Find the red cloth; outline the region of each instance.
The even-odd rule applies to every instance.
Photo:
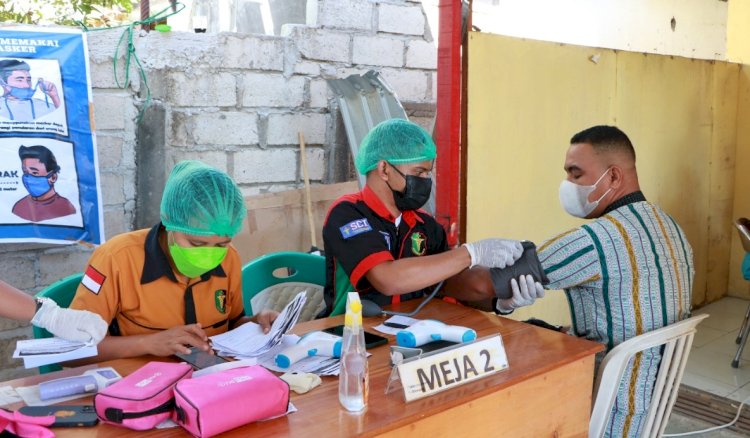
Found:
[[[75,208],[69,200],[55,193],[53,197],[43,201],[34,200],[29,194],[17,202],[12,209],[12,213],[24,219],[35,222],[70,215],[76,213]]]

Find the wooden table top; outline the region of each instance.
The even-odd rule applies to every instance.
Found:
[[[593,342],[438,300],[433,300],[416,316],[420,319],[436,319],[444,322],[473,328],[480,338],[501,333],[509,364],[508,370],[405,404],[401,387],[387,395],[385,389],[391,370],[388,346],[379,346],[368,351],[373,354],[369,359],[369,394],[368,407],[364,413],[352,414],[340,407],[338,399],[338,379],[334,377],[322,377],[323,384],[306,394],[292,394],[291,401],[297,408],[298,412],[270,421],[254,423],[227,433],[226,436],[282,436],[286,435],[329,436],[375,435],[407,425],[419,419],[487,395],[601,351],[604,346]],[[100,424],[95,430],[97,437],[112,437],[136,434],[140,436],[190,436],[182,428],[137,432]],[[32,376],[1,383],[15,387],[33,385],[45,380],[79,374],[98,365],[90,365],[45,375]],[[98,366],[112,366],[123,375],[129,374],[150,360],[171,360],[145,357],[106,362]],[[299,334],[343,324],[343,315],[299,324],[292,331]],[[91,436],[94,432],[89,428],[56,428],[55,432],[59,437],[78,436]],[[365,330],[377,332],[371,328],[381,323],[386,318],[377,317],[364,319]],[[393,311],[409,311],[416,307],[418,301],[410,301],[394,306]],[[73,404],[91,403],[91,397],[67,402]],[[395,344],[395,336],[385,335],[391,345]],[[6,408],[16,409],[24,404],[20,403]]]

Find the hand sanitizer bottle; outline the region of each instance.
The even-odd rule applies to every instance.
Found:
[[[366,408],[368,395],[368,368],[362,323],[362,305],[357,291],[348,293],[340,363],[339,388],[339,399],[342,406],[350,412],[361,412]]]

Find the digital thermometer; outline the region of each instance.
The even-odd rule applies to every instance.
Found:
[[[39,383],[40,399],[45,400],[55,399],[83,393],[94,393],[112,384],[121,379],[121,377],[113,367],[106,367],[86,371],[82,375],[57,379],[45,382]]]

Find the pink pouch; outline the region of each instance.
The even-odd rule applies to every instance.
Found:
[[[175,421],[193,435],[201,437],[209,437],[255,421],[277,417],[286,413],[289,402],[289,385],[261,366],[250,366],[231,369],[191,379],[180,381],[175,388]]]
[[[146,430],[154,428],[158,424],[172,416],[174,409],[174,386],[182,379],[189,378],[192,374],[192,367],[188,364],[182,363],[150,362],[134,372],[95,395],[94,400],[94,405],[97,415],[102,422],[135,430]]]
[[[8,432],[13,436],[17,436],[29,438],[54,438],[55,434],[47,427],[52,425],[55,421],[55,416],[34,417],[25,415],[18,412],[13,412],[0,408],[0,436],[4,430]]]

